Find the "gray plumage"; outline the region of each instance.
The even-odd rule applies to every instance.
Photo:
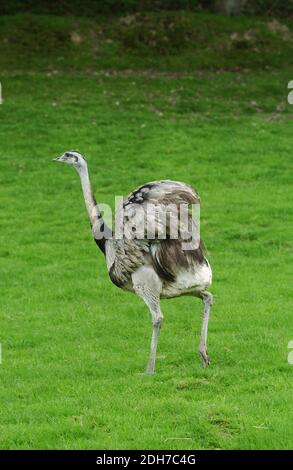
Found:
[[[212,280],[211,268],[206,258],[201,240],[193,236],[198,229],[190,211],[190,206],[199,206],[200,200],[198,194],[189,186],[181,182],[166,180],[156,181],[142,185],[126,197],[118,209],[115,219],[119,229],[123,228],[122,238],[115,236],[106,225],[100,213],[92,192],[86,159],[77,151],[69,151],[56,159],[58,161],[73,164],[80,175],[85,202],[96,242],[105,255],[109,276],[114,284],[124,290],[135,293],[142,298],[150,310],[153,326],[150,357],[146,373],[153,374],[155,367],[155,359],[159,333],[163,317],[160,307],[160,299],[188,295],[200,297],[205,303],[199,351],[205,367],[210,363],[206,348],[208,324],[212,296],[207,290]],[[186,224],[178,223],[178,211],[182,209]],[[186,243],[191,243],[189,249],[185,250]],[[116,225],[116,235],[119,230]]]

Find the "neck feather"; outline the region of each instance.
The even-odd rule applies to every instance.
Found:
[[[105,255],[105,244],[110,234],[110,229],[106,225],[99,210],[99,209],[92,191],[87,165],[84,165],[77,169],[80,176],[81,184],[86,207],[88,214],[93,233],[94,239],[101,250]]]

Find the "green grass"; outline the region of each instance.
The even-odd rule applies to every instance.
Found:
[[[200,70],[195,73],[162,73],[162,61],[158,56],[156,70],[107,73],[93,64],[87,70],[61,67],[51,71],[36,66],[22,71],[4,53],[1,72],[4,102],[0,107],[1,130],[0,153],[0,191],[1,325],[2,363],[0,367],[0,448],[122,449],[126,448],[187,449],[292,448],[292,367],[287,363],[288,342],[293,339],[291,284],[289,278],[292,242],[292,108],[287,103],[287,83],[293,76],[291,68],[229,72]],[[161,302],[165,320],[160,339],[155,377],[141,376],[148,359],[151,325],[147,309],[137,297],[123,292],[110,283],[103,258],[92,241],[77,174],[71,168],[51,163],[53,157],[70,148],[77,148],[88,156],[93,185],[97,200],[114,205],[114,196],[126,194],[141,183],[160,178],[178,179],[194,185],[201,194],[202,234],[214,272],[212,291],[215,295],[209,335],[210,369],[202,369],[197,354],[202,308],[200,301],[188,297]]]

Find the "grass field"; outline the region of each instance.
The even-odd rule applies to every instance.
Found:
[[[292,312],[292,283],[289,279],[292,245],[292,107],[287,102],[287,84],[293,77],[293,69],[284,62],[282,67],[216,70],[163,71],[158,57],[158,68],[105,71],[97,67],[57,67],[45,69],[34,64],[18,67],[8,55],[2,55],[1,81],[4,101],[0,108],[1,129],[0,152],[1,231],[0,236],[1,277],[1,325],[2,363],[0,367],[0,448],[126,449],[220,449],[292,448],[292,366],[288,365],[288,342],[293,339]],[[215,296],[209,335],[210,368],[203,369],[197,356],[202,307],[200,301],[190,298],[162,301],[165,318],[159,344],[156,376],[140,376],[147,363],[151,326],[148,310],[137,297],[124,293],[110,283],[103,258],[92,239],[77,174],[71,168],[51,163],[51,158],[75,147],[87,155],[97,200],[114,206],[114,195],[124,195],[141,183],[160,178],[178,179],[194,185],[201,195],[201,232],[207,246],[214,273],[212,291]]]

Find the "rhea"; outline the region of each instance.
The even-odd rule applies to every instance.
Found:
[[[110,279],[117,286],[123,290],[137,294],[145,303],[149,309],[153,327],[149,360],[146,373],[154,374],[157,347],[163,316],[159,301],[164,298],[172,298],[186,295],[199,298],[203,303],[203,315],[199,347],[200,356],[205,368],[210,363],[207,348],[208,323],[213,296],[208,290],[212,280],[212,273],[210,265],[206,257],[202,241],[197,237],[192,237],[195,226],[190,209],[191,205],[199,205],[199,196],[190,186],[180,182],[168,180],[155,181],[140,186],[126,197],[116,212],[116,219],[122,223],[122,236],[116,236],[117,226],[114,233],[106,224],[94,197],[90,181],[86,158],[76,151],[68,151],[53,160],[71,165],[77,170],[80,177],[83,194],[94,238],[105,258]],[[185,212],[188,230],[178,231],[178,237],[171,236],[176,210],[181,207],[189,207]],[[147,222],[148,230],[137,230],[137,219],[143,220],[145,214],[148,218]],[[149,237],[149,227],[154,229]],[[149,206],[156,209],[150,211]]]

